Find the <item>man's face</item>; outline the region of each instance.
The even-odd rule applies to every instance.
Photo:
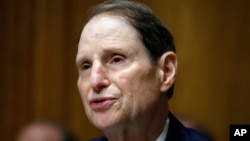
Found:
[[[138,121],[144,117],[154,113],[159,102],[164,94],[160,93],[160,86],[161,84],[159,67],[151,63],[150,58],[144,46],[140,40],[138,34],[135,30],[123,17],[114,15],[102,14],[91,19],[84,28],[81,35],[76,61],[79,72],[78,87],[85,109],[87,116],[94,125],[101,129],[108,129],[114,127],[125,126],[134,121]]]
[[[17,141],[63,141],[62,134],[60,130],[55,127],[49,125],[35,124],[33,125],[31,125],[22,130],[19,136],[18,137]]]

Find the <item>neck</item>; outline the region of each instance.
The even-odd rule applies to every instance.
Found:
[[[148,112],[148,114],[144,114],[144,115],[139,117],[135,120],[134,121],[122,126],[108,130],[104,131],[104,132],[107,137],[109,141],[133,141],[137,140],[144,141],[155,141],[160,135],[163,130],[167,118],[168,110],[168,105],[166,105],[166,101],[164,104],[157,105],[157,106],[153,108],[152,112]]]

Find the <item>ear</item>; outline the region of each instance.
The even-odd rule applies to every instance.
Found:
[[[175,53],[171,51],[167,51],[169,52],[164,53],[159,60],[159,62],[158,62],[162,73],[161,74],[161,79],[162,83],[161,88],[161,92],[167,92],[170,87],[174,84],[177,71],[177,57]]]

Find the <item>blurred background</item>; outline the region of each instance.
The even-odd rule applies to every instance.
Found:
[[[50,119],[58,122],[67,127],[81,140],[86,140],[103,134],[91,125],[86,118],[81,100],[77,90],[76,84],[78,73],[75,66],[75,58],[78,40],[82,28],[86,20],[87,10],[93,5],[103,0],[3,0],[0,5],[0,39],[1,43],[0,60],[1,67],[0,72],[0,102],[1,106],[0,135],[2,141],[12,141],[21,126],[28,122],[38,119]],[[179,63],[178,73],[174,95],[170,102],[170,109],[176,115],[184,115],[196,120],[209,130],[217,141],[229,141],[229,124],[250,124],[250,34],[250,0],[153,0],[138,0],[150,6],[158,17],[167,25],[175,38]]]

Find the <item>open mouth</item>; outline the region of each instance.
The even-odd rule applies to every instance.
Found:
[[[108,110],[113,104],[115,101],[115,99],[113,98],[100,98],[96,99],[89,100],[91,101],[89,102],[91,107],[94,111],[98,111],[99,112]]]

